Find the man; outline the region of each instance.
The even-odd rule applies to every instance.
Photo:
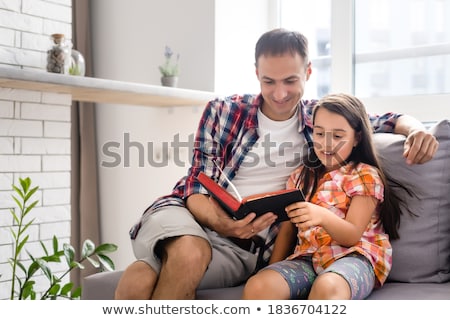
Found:
[[[171,195],[159,198],[147,209],[140,221],[131,231],[133,249],[137,260],[125,270],[116,290],[116,299],[193,299],[197,289],[227,287],[243,283],[254,271],[258,262],[258,254],[251,251],[237,239],[249,239],[257,234],[265,240],[262,254],[263,260],[267,261],[270,255],[273,238],[277,231],[276,216],[271,212],[256,218],[254,212],[239,220],[233,220],[211,199],[195,178],[201,170],[224,186],[229,186],[224,176],[228,176],[243,196],[284,188],[289,175],[300,163],[301,156],[307,145],[311,111],[315,101],[302,101],[305,85],[311,74],[306,38],[302,34],[281,29],[275,29],[262,35],[256,44],[255,57],[256,74],[260,83],[261,95],[234,96],[209,102],[201,118],[195,140],[192,164],[187,175],[176,184]],[[432,158],[438,147],[438,141],[425,130],[420,122],[408,116],[390,113],[370,118],[375,132],[394,132],[407,136],[404,154],[408,163],[424,163]],[[213,161],[223,169],[223,174],[214,166]]]

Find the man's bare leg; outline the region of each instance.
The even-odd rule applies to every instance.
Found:
[[[137,299],[141,300],[154,299],[194,299],[196,290],[202,278],[211,259],[211,248],[209,244],[205,239],[194,236],[180,236],[182,237],[173,238],[166,240],[162,243],[162,265],[159,277],[155,271],[146,263],[141,261],[137,261],[130,265],[124,272],[118,283],[115,294],[115,299],[126,300],[130,300]]]
[[[129,266],[123,273],[118,283],[115,293],[115,299],[120,300],[147,300],[151,298],[157,279],[157,274],[147,263],[140,261],[136,261]]]
[[[195,236],[183,236],[166,240],[163,244],[162,269],[151,299],[194,299],[196,290],[211,260],[212,254],[211,248],[209,244],[205,239]]]

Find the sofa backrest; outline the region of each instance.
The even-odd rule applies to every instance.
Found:
[[[439,141],[439,148],[435,157],[429,162],[419,165],[407,165],[402,155],[405,136],[390,134],[374,134],[375,143],[384,171],[389,178],[404,186],[409,190],[410,194],[392,184],[391,185],[406,203],[402,208],[402,215],[399,233],[400,239],[392,241],[393,251],[393,266],[387,281],[411,282],[415,283],[430,282],[443,282],[450,281],[450,124],[449,120],[443,120],[429,129]]]

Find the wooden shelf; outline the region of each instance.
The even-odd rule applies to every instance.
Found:
[[[16,68],[0,67],[0,87],[71,94],[72,100],[79,101],[102,103],[139,105],[159,107],[174,106],[204,106],[209,100],[214,99],[217,95],[211,92],[200,91],[134,83],[88,77],[84,77],[50,73],[42,70],[25,70]]]

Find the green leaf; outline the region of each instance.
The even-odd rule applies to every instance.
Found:
[[[20,277],[16,275],[15,277],[17,281],[20,285],[21,287],[22,285],[22,279],[18,278]]]
[[[13,199],[16,203],[20,209],[22,211],[23,211],[23,207],[22,202],[18,200],[15,196],[12,196]]]
[[[81,287],[78,287],[72,292],[71,297],[74,299],[76,299],[81,297],[82,290]]]
[[[59,250],[59,246],[57,237],[55,236],[53,236],[52,242],[53,248],[53,252],[57,252]]]
[[[22,199],[24,198],[24,194],[23,194],[22,190],[20,190],[17,186],[13,185],[12,188],[13,186],[14,191],[16,191],[16,192],[20,197]],[[14,198],[15,198],[15,196],[11,196]]]
[[[32,220],[20,228],[19,229],[18,236],[20,236],[25,233],[26,230],[31,226],[34,221],[34,219],[32,219]]]
[[[106,244],[101,244],[95,249],[95,253],[97,254],[102,253],[109,253],[114,252],[117,250],[118,246],[114,244],[108,243],[104,243]]]
[[[74,261],[72,261],[70,265],[70,268],[78,268],[82,270],[84,270],[85,269],[84,264],[83,266],[80,262]]]
[[[27,207],[23,214],[24,217],[26,215],[37,205],[38,201],[38,200],[35,201]]]
[[[39,187],[34,187],[34,188],[30,190],[30,191],[25,194],[24,202],[25,202],[37,191]],[[34,202],[37,203],[37,201]]]
[[[90,239],[86,239],[83,244],[82,248],[82,252],[81,254],[82,258],[84,258],[92,255],[93,253],[94,255],[95,245]]]
[[[100,263],[97,261],[89,257],[86,257],[86,258],[91,264],[93,266],[96,268],[99,268],[100,267]]]
[[[42,248],[46,256],[50,255],[49,254],[47,249],[44,243],[42,242],[44,241],[39,240],[41,241],[39,241]]]
[[[115,268],[115,266],[113,262],[108,256],[100,254],[97,255],[97,256],[100,263],[104,268],[105,269],[109,271],[113,271]]]
[[[20,185],[22,186],[22,191],[23,189],[24,193],[27,193],[28,190],[30,185],[31,185],[31,179],[28,177],[27,177],[23,179],[21,178],[19,178]]]
[[[22,285],[22,297],[23,299],[27,299],[28,297],[32,297],[32,294],[35,293],[33,289],[35,282],[35,281],[30,280],[26,282]]]
[[[35,274],[36,271],[39,270],[39,266],[37,262],[35,261],[34,261],[29,265],[28,270],[28,276],[30,277]]]
[[[66,259],[68,265],[70,266],[72,262],[75,258],[75,250],[72,246],[68,244],[64,244],[63,247],[64,251],[64,255]]]
[[[18,237],[13,228],[9,227],[11,228],[9,228],[12,235],[14,239],[17,239]]]
[[[47,263],[42,259],[36,259],[36,261],[38,264],[40,268],[49,281],[52,283],[54,278],[53,274]]]
[[[27,242],[29,237],[29,235],[27,235],[19,244],[16,249],[16,252],[21,252],[21,251],[23,247]]]
[[[17,266],[22,270],[25,275],[27,272],[26,268],[23,264],[22,262],[18,261],[16,261]]]
[[[20,223],[17,215],[16,214],[14,209],[10,209],[10,213],[12,214],[15,224],[19,224]]]
[[[59,254],[55,254],[53,255],[45,256],[41,257],[41,259],[47,262],[61,262],[60,256]]]
[[[72,282],[70,282],[66,284],[61,288],[60,294],[63,295],[67,296],[69,292],[70,292],[74,285]]]
[[[60,285],[56,283],[57,284],[52,285],[52,287],[48,290],[49,294],[53,296],[58,294],[60,289]]]

